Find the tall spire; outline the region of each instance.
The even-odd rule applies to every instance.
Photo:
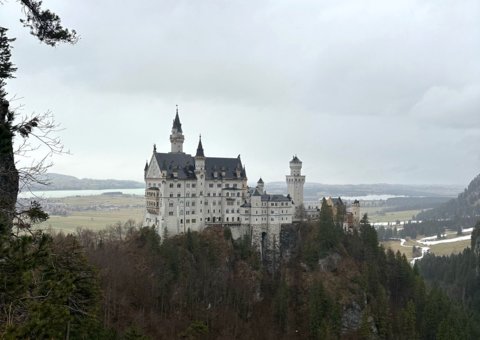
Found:
[[[195,158],[196,157],[205,157],[204,154],[203,146],[201,140],[201,135],[200,133],[199,140],[199,141],[196,154]]]
[[[178,111],[178,105],[176,105],[176,115],[174,120],[172,129],[176,129],[177,131],[177,132],[181,133],[183,132],[182,130],[180,121]]]

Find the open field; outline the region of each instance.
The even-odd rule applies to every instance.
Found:
[[[374,223],[381,222],[391,222],[393,223],[397,221],[404,221],[414,219],[412,218],[422,210],[410,210],[390,212],[384,212],[382,207],[361,207],[361,215],[368,213],[369,221]]]
[[[62,231],[66,233],[73,232],[79,227],[95,230],[99,230],[104,228],[117,222],[126,222],[127,220],[132,219],[138,223],[143,220],[144,208],[124,208],[126,209],[121,209],[109,211],[97,211],[93,210],[73,212],[71,215],[65,216],[50,216],[49,220],[40,225],[41,228],[50,228],[57,231]]]
[[[445,256],[462,252],[466,248],[470,246],[470,240],[462,240],[462,241],[447,243],[443,243],[429,246],[430,252],[438,256]],[[400,245],[400,241],[386,241],[381,243],[386,249],[391,248],[395,253],[399,251],[406,256],[409,261],[413,259],[412,250],[412,246],[414,245],[418,247],[426,247],[419,243],[414,240],[408,240],[404,245],[409,247],[403,247]]]
[[[79,227],[91,229],[95,230],[99,230],[118,222],[125,222],[131,218],[138,223],[142,221],[144,213],[144,199],[142,196],[128,195],[98,195],[96,196],[80,196],[52,199],[48,201],[52,203],[66,204],[67,216],[62,216],[51,214],[49,219],[40,225],[41,228],[50,228],[56,231],[73,232]]]

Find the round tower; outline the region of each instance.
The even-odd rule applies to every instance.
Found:
[[[301,176],[302,163],[299,158],[295,155],[290,162],[290,175],[286,176],[287,185],[288,193],[292,199],[296,207],[298,207],[303,204],[305,176]]]
[[[183,153],[183,145],[184,139],[185,139],[183,134],[178,112],[178,106],[177,104],[176,114],[175,118],[173,122],[172,131],[170,136],[171,148],[171,152],[174,153]]]

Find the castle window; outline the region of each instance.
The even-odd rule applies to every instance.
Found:
[[[211,188],[213,188],[213,183],[210,183],[209,186]]]
[[[217,188],[221,188],[221,183],[218,183],[217,186]]]
[[[237,188],[237,184],[235,184],[237,183],[233,184],[233,188]]]
[[[196,219],[192,219],[192,223],[196,223]]]
[[[192,197],[196,197],[196,193],[192,193]]]
[[[227,192],[226,195],[226,197],[229,197],[229,192]]]
[[[190,219],[186,219],[186,223],[189,224],[190,223]]]
[[[186,194],[186,197],[190,197],[190,193],[188,191]]]
[[[229,209],[226,209],[226,213],[228,214],[229,213]]]
[[[170,183],[169,186],[171,188],[173,188],[173,183]]]
[[[186,215],[189,215],[190,213],[190,211],[186,211]]]
[[[173,216],[173,211],[170,211],[169,214],[169,216]]]
[[[169,207],[173,207],[174,203],[173,202],[169,202]]]
[[[241,196],[240,195],[240,192],[237,192],[237,197]]]
[[[195,206],[195,201],[192,201],[192,205],[191,203],[192,207]]]
[[[177,197],[181,197],[181,194],[179,193],[177,193]]]
[[[210,197],[210,193],[207,193],[207,197]]]
[[[196,184],[194,182],[192,185],[192,188],[196,188]]]
[[[227,222],[229,222],[229,218],[227,216],[226,221]]]
[[[214,198],[216,195],[216,193],[213,193]]]
[[[200,196],[203,196],[203,191],[200,191]]]
[[[186,183],[186,188],[190,188],[190,183]]]
[[[177,188],[181,188],[181,183],[177,183]]]
[[[193,216],[195,214],[195,210],[192,210],[191,213]]]
[[[170,193],[170,197],[173,197],[173,193]]]

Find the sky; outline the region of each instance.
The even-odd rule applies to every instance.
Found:
[[[424,184],[466,184],[480,172],[480,2],[473,0],[308,1],[300,0],[250,1],[190,0],[84,1],[44,0],[44,6],[59,14],[64,25],[77,31],[81,38],[76,45],[60,45],[53,48],[40,43],[18,22],[23,16],[19,2],[9,0],[0,4],[0,25],[9,28],[9,36],[15,37],[13,59],[18,69],[15,79],[9,81],[7,88],[13,104],[23,114],[51,111],[62,128],[59,135],[70,155],[54,156],[51,171],[86,178],[106,178],[142,180],[145,161],[151,158],[154,142],[159,152],[170,152],[169,137],[177,103],[185,137],[184,151],[194,155],[200,133],[206,157],[236,157],[240,154],[251,183],[261,176],[266,181],[284,181],[289,171],[288,163],[295,153],[302,161],[307,181],[332,184],[385,183]]]

